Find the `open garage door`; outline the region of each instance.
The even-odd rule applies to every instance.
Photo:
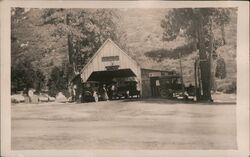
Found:
[[[102,71],[96,71],[92,72],[89,78],[88,77],[88,81],[95,81],[104,82],[108,82],[112,81],[113,78],[121,78],[136,77],[135,73],[130,69],[118,69],[116,70],[112,70],[108,71],[110,70]]]

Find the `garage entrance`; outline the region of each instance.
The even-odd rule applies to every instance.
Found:
[[[96,71],[92,72],[90,76],[87,81],[92,81],[105,82],[109,83],[107,82],[113,82],[111,81],[115,78],[123,78],[136,77],[136,76],[132,70],[130,69],[119,69],[117,70],[112,70],[108,71],[110,70],[102,71]]]
[[[87,82],[97,82],[99,87],[99,89],[102,89],[104,85],[105,86],[109,99],[116,99],[127,98],[140,97],[140,90],[138,87],[138,80],[136,74],[130,69],[118,69],[114,70],[96,71],[95,71],[91,73],[90,77],[87,80]],[[113,91],[112,89],[113,86]],[[100,90],[99,91],[101,94]]]

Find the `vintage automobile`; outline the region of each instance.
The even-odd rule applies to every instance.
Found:
[[[50,96],[46,93],[40,93],[38,96],[38,101],[41,102],[51,102],[55,101],[55,98]]]
[[[94,94],[94,90],[97,94],[98,96],[100,85],[101,85],[100,82],[94,81],[88,81],[82,84],[82,91],[81,102],[91,102],[95,101],[94,95],[92,94]]]
[[[181,76],[177,75],[172,75],[174,76],[167,76],[161,77],[160,82],[161,82],[160,95],[161,97],[170,99],[174,98],[179,99],[193,99],[193,98],[195,94],[195,87],[190,84],[187,88],[183,83],[182,85]]]
[[[13,94],[15,95],[11,95],[11,102],[14,103],[18,103],[25,102],[25,97],[21,94]]]
[[[161,85],[160,90],[160,95],[162,98],[166,98],[170,99],[173,98],[177,98],[181,96],[182,96],[182,94],[184,90],[183,90],[184,88],[181,81],[181,77],[177,75],[175,76],[165,76],[161,77],[160,82]]]
[[[136,96],[136,98],[139,98],[140,96],[140,90],[137,89],[137,83],[138,85],[137,81],[126,81],[122,84],[121,84],[118,86],[116,95],[119,99],[122,98],[132,98]]]
[[[43,93],[40,93],[38,96],[38,101],[41,102],[48,102],[49,100],[48,95]]]

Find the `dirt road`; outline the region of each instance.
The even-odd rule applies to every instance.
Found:
[[[93,103],[75,104],[60,104],[56,103],[34,104],[18,104],[12,105],[12,149],[236,149],[236,120],[235,115],[236,105],[223,103],[214,105],[195,104],[176,102],[164,100],[124,101],[124,99],[119,101],[114,101]]]

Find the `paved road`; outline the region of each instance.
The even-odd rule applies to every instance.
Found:
[[[235,114],[236,104],[231,104],[223,103],[215,105],[210,105],[185,103],[162,100],[126,101],[114,101],[93,103],[77,104],[59,104],[55,103],[37,104],[20,104],[12,105],[12,149],[236,149],[236,121]]]

